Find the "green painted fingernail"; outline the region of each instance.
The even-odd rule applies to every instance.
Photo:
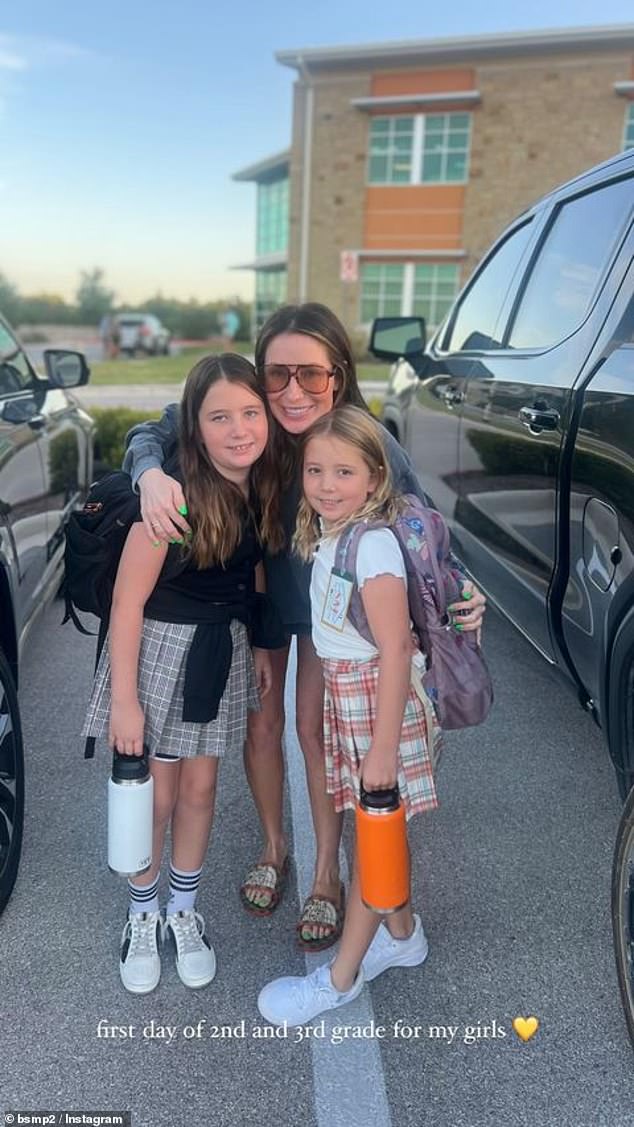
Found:
[[[455,622],[454,627],[456,631],[461,632],[463,631],[463,627],[460,623],[456,623]]]
[[[186,504],[182,504],[184,505],[179,506],[177,511],[182,515],[186,516],[188,512],[188,509]]]
[[[158,541],[153,541],[152,544],[153,547],[156,548],[160,547],[160,542]]]
[[[184,540],[182,539],[170,539],[169,543],[172,544],[184,544]]]
[[[462,594],[462,598],[465,600],[470,600],[472,597],[472,592],[468,591],[463,591]]]

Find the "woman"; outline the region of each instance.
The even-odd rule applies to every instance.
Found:
[[[286,538],[286,549],[265,559],[267,587],[289,634],[297,638],[296,716],[298,738],[304,757],[316,842],[316,864],[312,891],[304,905],[297,927],[299,946],[313,952],[331,946],[340,937],[343,920],[343,897],[338,858],[342,821],[326,791],[322,725],[324,687],[320,662],[312,645],[309,588],[311,567],[292,553],[291,544],[301,492],[301,474],[297,453],[298,439],[314,421],[338,405],[351,404],[367,409],[359,388],[351,346],[344,328],[332,311],[318,303],[283,306],[268,319],[255,342],[255,367],[267,395],[270,411],[277,423],[275,442],[281,489],[280,509]],[[268,916],[280,901],[288,869],[287,841],[283,826],[283,772],[284,688],[289,646],[271,652],[273,683],[260,712],[250,714],[244,764],[266,841],[258,863],[250,870],[241,888],[241,899],[247,911]],[[150,539],[180,538],[189,528],[179,512],[184,500],[180,486],[159,468],[174,447],[178,423],[178,406],[170,404],[159,423],[143,424],[132,431],[124,466],[139,486],[144,523]],[[385,440],[396,491],[423,496],[407,454],[386,431]],[[479,629],[486,599],[466,580],[462,596],[470,602],[449,609],[460,614],[459,629]]]

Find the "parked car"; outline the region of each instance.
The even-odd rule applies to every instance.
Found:
[[[116,315],[115,320],[119,352],[133,356],[140,352],[149,355],[169,355],[171,335],[155,315],[141,313],[122,313]]]
[[[24,760],[17,692],[20,662],[30,630],[39,612],[48,604],[60,586],[63,572],[64,527],[72,508],[83,502],[92,476],[92,421],[67,393],[67,389],[87,383],[90,371],[81,353],[63,350],[44,351],[46,378],[39,377],[7,323],[0,317],[0,913],[7,903],[16,879],[20,857],[24,812]]]
[[[385,425],[409,451],[423,486],[451,526],[457,552],[479,585],[542,655],[575,689],[581,703],[603,728],[623,799],[634,786],[634,153],[632,149],[559,188],[521,215],[493,246],[427,345],[424,322],[413,318],[382,319],[374,323],[370,350],[379,358],[395,360],[383,411]],[[634,1041],[634,828],[634,798],[629,801],[615,862],[615,928],[620,935],[617,963],[630,1031]]]

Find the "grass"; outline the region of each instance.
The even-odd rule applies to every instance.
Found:
[[[106,385],[173,384],[182,382],[190,369],[198,359],[213,350],[211,346],[198,348],[185,348],[178,356],[156,357],[148,357],[136,359],[119,359],[92,363],[90,382],[91,386]],[[363,380],[387,380],[389,372],[389,365],[367,362],[357,364],[358,379]],[[247,354],[252,353],[252,342],[235,342],[234,349]]]

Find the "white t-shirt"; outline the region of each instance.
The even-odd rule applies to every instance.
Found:
[[[366,661],[377,655],[378,651],[374,645],[363,638],[346,617],[342,629],[330,626],[321,619],[335,559],[338,537],[325,537],[320,542],[314,557],[310,588],[312,638],[319,658]],[[367,579],[386,574],[397,576],[407,585],[405,565],[399,544],[391,529],[368,530],[359,541],[356,564],[356,580],[360,590]]]

